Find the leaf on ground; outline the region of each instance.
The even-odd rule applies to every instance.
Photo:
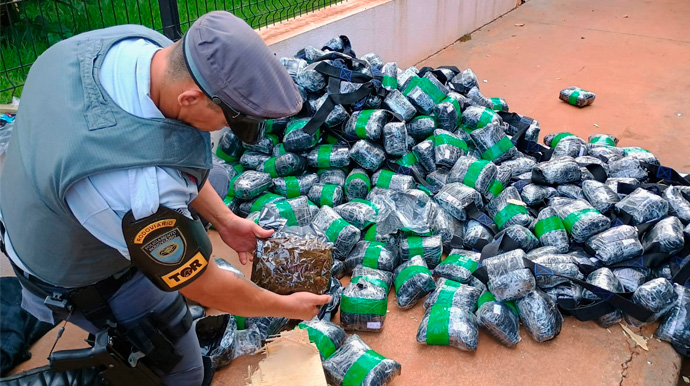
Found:
[[[619,323],[626,334],[639,346],[646,351],[649,351],[646,339],[642,336],[635,333],[622,323]]]

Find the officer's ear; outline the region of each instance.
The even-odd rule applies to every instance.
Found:
[[[196,88],[189,88],[178,95],[178,102],[181,107],[186,107],[188,108],[203,102],[204,104],[207,98],[204,93],[200,89]]]

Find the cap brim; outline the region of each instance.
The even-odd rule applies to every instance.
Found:
[[[230,121],[232,122],[228,122],[231,129],[236,136],[243,142],[247,144],[256,144],[261,138],[263,135],[264,122],[234,121]]]

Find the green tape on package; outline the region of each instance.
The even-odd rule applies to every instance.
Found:
[[[279,212],[280,216],[287,220],[286,226],[297,226],[298,224],[294,210],[288,201],[284,200],[275,202],[275,205]]]
[[[364,234],[363,239],[367,241],[377,241],[377,224],[372,224],[372,225],[368,227]]]
[[[273,146],[277,145],[279,142],[279,140],[277,136],[273,134],[266,134],[265,137],[271,140]]]
[[[477,123],[477,129],[482,128],[488,125],[493,119],[495,115],[495,114],[491,109],[485,108],[480,117],[480,118]]]
[[[357,137],[363,139],[367,138],[366,128],[366,124],[367,124],[372,114],[376,110],[362,110],[358,116],[355,125],[355,130]]]
[[[403,92],[403,95],[408,96],[409,93],[420,83],[422,78],[415,76],[413,77],[412,77],[408,83],[408,84]]]
[[[379,315],[381,316],[386,315],[387,307],[387,299],[354,298],[347,296],[342,296],[340,306],[342,312],[366,315]]]
[[[422,78],[418,85],[423,92],[428,96],[437,104],[447,97],[430,79],[426,78]]]
[[[494,179],[489,187],[488,191],[495,197],[497,197],[504,189],[504,185],[499,180],[495,179]]]
[[[408,258],[412,259],[411,258],[415,256],[424,256],[423,238],[419,236],[407,236],[408,248]]]
[[[490,100],[492,103],[492,109],[495,111],[502,111],[503,109],[503,105],[500,98],[490,98]]]
[[[236,162],[239,158],[229,155],[222,150],[220,146],[218,146],[216,150],[216,155],[220,158],[229,163]]]
[[[482,159],[492,161],[499,157],[514,146],[511,140],[506,136],[505,136],[491,147],[485,151],[481,155]]]
[[[416,156],[411,152],[402,156],[400,159],[396,160],[396,163],[404,167],[409,167],[417,163],[418,162]]]
[[[389,289],[389,285],[384,281],[370,276],[356,276],[351,278],[351,283],[356,283],[360,280],[363,280],[373,284],[384,289],[387,293]]]
[[[277,156],[282,155],[283,155],[287,153],[286,149],[285,148],[283,143],[280,143],[278,146]]]
[[[535,234],[539,239],[545,234],[552,231],[559,230],[565,230],[565,227],[560,217],[556,216],[552,216],[540,220],[536,223],[534,228]]]
[[[329,168],[331,165],[331,153],[334,145],[320,145],[317,154],[317,166],[320,168]]]
[[[288,176],[290,177],[284,177],[284,179],[286,186],[286,194],[287,198],[293,198],[298,197],[301,195],[300,186],[298,178],[293,176]]]
[[[350,224],[347,221],[341,218],[332,222],[328,227],[326,231],[326,235],[328,239],[332,242],[336,242],[339,235],[342,230]]]
[[[285,131],[285,135],[289,134],[291,132],[296,130],[301,129],[307,125],[309,121],[310,120],[297,120],[299,121],[294,121],[289,124],[288,125]]]
[[[435,135],[433,141],[434,139],[434,145],[437,146],[441,145],[446,144],[459,148],[461,148],[466,151],[468,150],[467,143],[463,140],[452,135],[444,134]]]
[[[266,193],[256,199],[252,204],[250,209],[250,213],[259,211],[267,204],[277,200],[285,197],[275,194],[271,193]]]
[[[515,216],[519,214],[529,214],[525,206],[509,203],[495,215],[493,220],[498,227],[502,229],[505,224],[511,219]]]
[[[385,244],[380,242],[370,242],[365,251],[363,258],[363,262],[362,264],[366,267],[377,269],[379,268],[378,265],[380,255]]]
[[[649,151],[643,148],[637,147],[632,147],[628,148],[625,148],[624,150],[624,154],[627,155],[633,153],[650,153]]]
[[[593,208],[585,208],[571,213],[564,218],[563,221],[565,228],[568,233],[571,233],[573,227],[575,223],[584,217],[595,214],[600,214],[597,210]]]
[[[449,345],[449,338],[448,327],[450,316],[450,307],[439,303],[438,302],[432,306],[429,312],[429,316],[427,322],[427,334],[426,343],[430,345]]]
[[[577,101],[579,96],[580,96],[580,91],[578,91],[576,90],[571,93],[569,97],[568,103],[572,105],[577,105]],[[584,91],[586,90],[581,90]]]
[[[352,180],[356,179],[360,179],[365,182],[366,186],[367,186],[367,190],[371,190],[371,181],[368,175],[361,173],[355,173],[347,177],[345,185],[349,185]]]
[[[275,165],[276,161],[276,157],[272,157],[264,161],[263,167],[264,165],[264,172],[270,174],[272,178],[274,178],[278,177],[278,175],[277,170]]]
[[[246,317],[238,316],[234,316],[234,318],[236,322],[237,328],[238,330],[242,330],[246,329]]]
[[[235,190],[235,185],[234,187],[236,180],[242,175],[240,174],[237,175],[230,179],[228,189],[228,193],[226,197],[231,198],[233,198],[234,197],[236,193]]]
[[[335,344],[333,342],[329,337],[319,330],[307,325],[301,323],[297,325],[297,329],[298,328],[307,330],[309,337],[310,342],[314,343],[319,351],[322,355],[324,359],[329,358],[336,350]]]
[[[390,184],[392,178],[395,173],[391,171],[383,169],[380,172],[380,173],[376,182],[376,186],[383,188],[389,188]]]
[[[481,160],[471,163],[465,175],[462,183],[472,188],[475,188],[476,182],[479,176],[482,171],[489,163],[489,161]]]
[[[414,265],[410,265],[403,269],[396,277],[394,282],[395,286],[396,294],[404,283],[408,281],[412,277],[416,275],[425,273],[431,275],[430,271],[427,267]]]
[[[340,140],[336,137],[332,135],[328,134],[325,138],[325,143],[330,144],[335,144],[339,142]]]
[[[484,303],[489,302],[496,302],[495,298],[491,292],[487,291],[484,291],[480,296],[477,301],[477,304],[478,310]]]
[[[462,113],[461,108],[459,103],[456,99],[451,97],[447,97],[443,102],[447,102],[451,103],[455,108],[456,110],[457,117],[460,118]]]
[[[472,273],[476,270],[478,266],[478,262],[475,261],[463,255],[459,254],[451,254],[446,257],[439,265],[453,265],[462,267],[466,269]]]
[[[426,187],[424,185],[418,184],[417,185],[417,189],[421,190],[422,191],[428,195],[428,196],[432,196],[432,192]]]
[[[590,143],[592,144],[596,144],[601,143],[611,146],[616,146],[615,142],[611,137],[601,136],[596,136],[591,139]]]
[[[372,350],[368,350],[355,361],[345,374],[342,384],[344,386],[361,386],[364,380],[369,373],[386,358]]]
[[[382,80],[382,86],[385,87],[393,89],[397,89],[398,85],[397,78],[393,76],[384,76]]]
[[[550,146],[553,148],[555,148],[560,141],[564,138],[574,136],[573,134],[566,132],[562,133],[560,133],[553,138]]]
[[[274,120],[272,119],[267,119],[264,124],[264,132],[268,134],[268,133],[272,133],[274,130]]]
[[[333,202],[337,185],[329,184],[324,184],[322,188],[319,200],[320,200],[320,206],[326,205],[333,206]]]

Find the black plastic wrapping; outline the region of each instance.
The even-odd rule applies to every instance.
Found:
[[[302,118],[300,119],[296,119],[290,122],[287,127],[283,139],[283,143],[286,151],[298,153],[305,151],[313,147],[317,144],[320,133],[317,129],[315,134],[311,135],[303,131],[304,126],[309,122],[310,118]]]
[[[662,198],[664,198],[669,204],[669,214],[672,214],[678,217],[682,222],[686,224],[690,223],[690,202],[685,197],[681,189],[675,186],[668,186],[662,194]]]
[[[466,224],[465,229],[463,240],[463,245],[467,248],[473,248],[480,243],[485,244],[490,242],[493,240],[493,236],[491,232],[483,225],[477,221],[473,220],[469,220]]]
[[[647,277],[650,275],[651,271],[649,268],[636,268],[626,267],[622,268],[615,268],[611,270],[619,281],[625,292],[632,292],[636,291],[639,287],[647,281]]]
[[[393,112],[400,116],[404,121],[408,121],[412,119],[417,112],[415,107],[410,102],[400,91],[396,90],[391,90],[387,95],[383,102],[385,106],[389,108]]]
[[[470,129],[473,130],[485,127],[488,125],[493,124],[497,127],[501,126],[502,120],[498,114],[491,109],[483,106],[469,106],[462,112],[461,119],[462,124],[463,124]]]
[[[573,158],[569,157],[564,157],[537,164],[532,170],[532,181],[538,183],[549,184],[553,185],[566,184],[580,181],[581,177],[581,173],[580,168]]]
[[[560,91],[559,99],[565,102],[574,106],[581,107],[587,106],[592,104],[597,96],[593,92],[587,91],[575,86],[572,86]]]
[[[348,223],[329,206],[322,206],[314,218],[311,224],[325,234],[329,241],[333,243],[333,256],[341,260],[345,258],[360,238],[360,230]]]
[[[551,203],[549,205],[554,207],[563,221],[565,227],[576,242],[584,242],[590,237],[603,231],[609,228],[611,224],[609,218],[605,217],[592,207],[585,201],[576,200],[561,206],[556,206]]]
[[[379,169],[385,160],[385,152],[381,147],[367,140],[359,140],[354,144],[350,150],[350,157],[359,165],[363,168],[370,171],[375,171]]]
[[[337,185],[317,183],[314,183],[308,192],[307,195],[310,200],[320,206],[328,205],[329,206],[335,206],[339,205],[343,202],[344,198],[343,188]]]
[[[361,199],[353,199],[348,202],[334,207],[334,210],[349,223],[361,230],[378,221],[378,209],[374,204],[367,200]]]
[[[436,119],[438,129],[439,128],[448,131],[453,131],[459,124],[461,113],[461,107],[459,102],[455,99],[449,97],[434,107],[433,111],[433,115]]]
[[[457,249],[452,249],[448,255],[435,269],[433,273],[434,276],[444,278],[465,284],[469,283],[473,277],[472,274],[477,268],[479,263],[480,253],[467,250]]]
[[[522,188],[522,190],[520,193],[522,200],[529,206],[539,206],[543,204],[546,199],[554,197],[558,195],[557,191],[554,187],[539,185],[530,183]]]
[[[358,198],[362,199],[366,198],[372,186],[370,177],[366,170],[354,167],[348,175],[345,181],[345,193],[348,201],[354,199]]]
[[[352,114],[346,123],[344,129],[345,134],[350,137],[356,137],[362,139],[378,140],[381,136],[382,131],[384,126],[387,122],[389,115],[386,110],[382,110],[365,110],[353,112]]]
[[[656,278],[640,286],[632,295],[631,300],[636,304],[640,305],[655,313],[649,320],[644,321],[640,321],[628,315],[625,315],[626,321],[632,325],[637,327],[657,321],[665,315],[675,304],[678,297],[670,281],[663,278]]]
[[[672,256],[681,250],[684,246],[683,224],[681,222],[677,217],[669,216],[659,221],[650,231],[646,233],[642,240],[642,243],[646,251],[654,250],[656,252],[666,253]]]
[[[574,136],[570,136],[564,138],[558,142],[556,146],[551,146],[554,147],[552,155],[552,159],[566,156],[575,158],[583,155],[587,154],[587,145],[584,140],[578,137]]]
[[[615,160],[613,160],[608,163],[609,167],[609,176],[615,178],[634,178],[640,181],[646,180],[648,173],[640,164],[638,159],[631,157],[626,157]]]
[[[497,175],[497,168],[493,162],[484,160],[478,160],[472,157],[462,156],[457,161],[452,168],[448,177],[447,183],[461,182],[465,185],[475,189],[482,195],[486,195],[491,184],[495,179]]]
[[[227,162],[233,162],[239,160],[244,151],[243,145],[241,141],[231,130],[227,130],[221,137],[219,141],[218,146],[216,150],[216,155],[222,159]]]
[[[408,152],[407,141],[407,128],[404,122],[389,122],[383,128],[383,143],[385,151],[390,155],[397,156],[402,156]]]
[[[428,296],[423,305],[426,310],[435,305],[440,305],[456,307],[467,311],[473,313],[477,310],[477,301],[482,293],[482,289],[443,278],[437,280],[437,288]]]
[[[635,257],[642,255],[644,249],[638,238],[637,230],[633,226],[624,225],[615,227],[594,236],[587,240],[587,245],[596,252],[595,256],[599,259],[606,265],[610,265]]]
[[[656,332],[657,337],[662,340],[670,343],[678,347],[686,349],[690,348],[690,289],[674,283],[674,289],[677,295],[677,299],[674,305],[662,320]]]
[[[480,194],[475,190],[460,183],[448,183],[438,192],[434,198],[439,205],[448,213],[459,221],[464,221],[468,218],[464,209],[473,202],[480,208],[482,204],[482,199]]]
[[[307,174],[299,176],[290,176],[274,178],[273,181],[273,189],[276,193],[289,198],[294,198],[302,195],[306,195],[314,184],[318,183],[319,179],[316,174]]]
[[[526,227],[530,226],[534,219],[530,214],[521,199],[520,195],[515,187],[512,186],[507,188],[495,198],[487,204],[487,213],[493,220],[500,230],[512,225],[520,225]]]
[[[420,165],[422,165],[425,170],[430,173],[436,170],[435,156],[434,143],[432,139],[428,139],[420,142],[412,147],[412,151],[414,154]]]
[[[528,293],[523,297],[517,300],[516,303],[519,313],[520,319],[532,338],[539,343],[547,341],[554,338],[560,333],[562,326],[563,318],[555,302],[543,292],[537,289]]]
[[[569,237],[564,225],[556,210],[550,207],[545,207],[538,214],[534,228],[535,234],[542,246],[550,246],[556,248],[560,254],[567,252],[570,246]]]
[[[415,184],[415,180],[412,176],[396,173],[385,169],[381,169],[373,174],[371,177],[372,184],[381,188],[399,191],[403,191],[414,188]]]
[[[371,268],[391,272],[397,267],[397,253],[385,243],[381,242],[361,240],[354,247],[350,252],[348,256],[344,261],[345,267],[348,272],[360,265]]]
[[[307,330],[310,342],[314,343],[319,351],[322,360],[328,359],[333,353],[342,346],[348,336],[341,327],[329,321],[315,319],[310,321],[303,321],[296,326],[298,328]]]
[[[519,244],[519,248],[526,252],[528,252],[535,248],[539,245],[539,241],[533,233],[528,229],[522,226],[518,225],[513,225],[506,227],[500,232],[495,235],[495,239],[499,239],[501,236],[506,235],[510,237]]]
[[[615,293],[619,293],[623,292],[623,287],[610,269],[604,267],[596,270],[589,274],[586,281],[589,283]],[[602,327],[606,328],[622,320],[622,312],[619,310],[615,310],[608,314],[601,316],[597,321]],[[600,297],[588,290],[583,290],[583,298],[587,300],[596,301],[601,301]]]
[[[273,182],[269,174],[250,170],[251,171],[246,171],[230,180],[228,196],[234,197],[245,200],[254,198],[259,196],[273,185]]]
[[[338,144],[332,145],[320,145],[311,150],[306,157],[309,166],[321,168],[339,168],[348,166],[350,163],[349,150],[347,146]]]
[[[316,172],[319,177],[319,182],[323,184],[330,184],[339,186],[344,187],[346,179],[346,172],[340,169],[320,169]]]
[[[573,261],[569,255],[552,254],[554,255],[547,255],[535,258],[534,262],[552,270],[556,273],[583,280],[584,276],[579,270],[578,266]],[[551,275],[536,275],[536,284],[540,289],[544,289],[556,286],[560,284],[567,283],[569,279]]]
[[[594,180],[582,181],[582,189],[583,193],[592,206],[601,213],[604,214],[608,214],[619,201],[619,196],[605,184]]]
[[[492,123],[469,133],[480,154],[482,159],[499,163],[514,158],[519,152],[510,139],[504,132],[501,127],[497,124]],[[497,116],[499,120],[501,118]]]
[[[452,306],[434,305],[427,310],[420,323],[416,338],[419,343],[431,345],[448,345],[464,351],[472,351],[476,350],[478,339],[478,325],[476,316],[472,313],[464,309]]]
[[[498,301],[509,301],[518,299],[533,290],[536,286],[535,279],[531,271],[524,267],[523,258],[525,254],[523,250],[518,249],[483,260],[482,263],[486,268],[489,279],[488,287],[491,292]]]
[[[480,296],[478,309],[476,313],[478,324],[484,328],[503,345],[509,347],[513,347],[519,343],[521,339],[519,331],[519,320],[517,308],[512,302],[497,302],[490,292],[485,292]]]
[[[661,165],[656,157],[656,156],[647,150],[639,147],[624,147],[623,149],[624,155],[638,159],[639,161],[655,165]]]
[[[433,134],[433,132],[436,127],[436,123],[434,118],[430,116],[426,115],[418,115],[410,121],[407,125],[407,131],[409,135],[413,138],[417,140],[421,140],[426,138]]]
[[[388,301],[387,300],[392,275],[388,272],[368,268],[357,267],[353,273],[352,280],[345,288],[341,296],[340,313],[340,322],[344,329],[348,330],[367,331],[380,331],[383,327],[385,321]]]
[[[202,355],[210,357],[217,369],[226,366],[234,359],[233,354],[233,345],[235,336],[238,332],[236,323],[234,317],[229,314],[219,314],[221,315],[207,316],[197,320],[194,325],[201,349]]]
[[[637,225],[662,218],[667,214],[669,205],[667,201],[660,197],[642,188],[638,188],[615,205],[617,212],[624,212],[630,215],[633,221],[633,225]]]
[[[396,297],[398,306],[403,309],[408,309],[414,306],[420,300],[435,289],[436,285],[428,268],[424,260],[420,256],[416,256],[397,267],[394,272],[395,280],[394,279]]]
[[[301,196],[296,198],[287,200],[283,199],[274,201],[266,204],[262,208],[258,218],[258,224],[265,228],[278,229],[284,226],[305,226],[310,224],[313,218],[313,214],[306,196]]]
[[[374,351],[362,341],[358,335],[352,334],[345,342],[342,347],[335,352],[331,357],[324,361],[323,365],[329,384],[340,386],[347,386],[355,384],[361,386],[383,386],[390,382],[393,378],[401,373],[401,366],[398,362],[383,357]],[[349,379],[348,374],[352,368],[358,369],[354,372],[363,371],[368,371],[361,381],[356,377],[355,383],[343,383],[344,379]],[[354,378],[353,374],[349,376]]]
[[[467,148],[467,143],[449,131],[438,129],[434,131],[434,143],[435,161],[438,166],[453,167],[458,159],[466,153]]]

